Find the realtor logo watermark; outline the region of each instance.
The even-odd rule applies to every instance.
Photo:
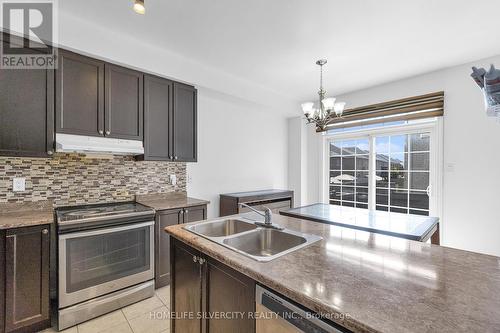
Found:
[[[4,32],[0,50],[0,68],[5,69],[55,69],[57,66],[57,48],[52,46],[57,42],[56,16],[57,2],[54,0],[33,0],[29,1],[17,0],[0,0],[1,6],[1,19],[0,26]]]

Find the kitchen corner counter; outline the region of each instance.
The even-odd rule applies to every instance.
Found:
[[[183,193],[156,193],[158,194],[136,195],[136,202],[159,211],[160,210],[164,210],[206,205],[210,203],[210,201],[188,197]]]
[[[38,201],[40,202],[26,203],[10,203],[0,204],[0,230],[41,225],[50,224],[54,221],[53,201]]]
[[[292,230],[322,236],[323,240],[266,263],[253,260],[186,230],[180,224],[165,228],[172,236],[315,312],[328,315],[337,323],[355,332],[387,333],[422,332],[491,332],[500,329],[500,257],[480,254],[341,227],[283,216],[274,215],[274,222]]]

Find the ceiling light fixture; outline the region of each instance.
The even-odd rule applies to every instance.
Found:
[[[144,15],[146,10],[145,8],[144,1],[146,0],[135,0],[133,8],[135,12],[139,14]]]
[[[341,117],[343,113],[346,102],[336,102],[336,98],[331,97],[329,98],[325,98],[326,92],[323,88],[323,67],[328,61],[324,59],[320,59],[315,63],[320,66],[320,90],[318,91],[319,97],[319,105],[315,108],[314,102],[308,102],[301,104],[303,112],[307,119],[308,123],[314,123],[319,130],[324,131],[330,120],[334,117]]]

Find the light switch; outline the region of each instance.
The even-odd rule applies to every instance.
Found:
[[[25,178],[13,178],[13,191],[16,192],[20,192],[25,191]]]

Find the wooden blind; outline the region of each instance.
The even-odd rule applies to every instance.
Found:
[[[341,128],[365,125],[392,121],[409,120],[433,117],[443,116],[444,112],[444,92],[438,92],[381,103],[355,108],[345,110],[342,117],[334,118],[328,123],[326,130],[336,128]]]

